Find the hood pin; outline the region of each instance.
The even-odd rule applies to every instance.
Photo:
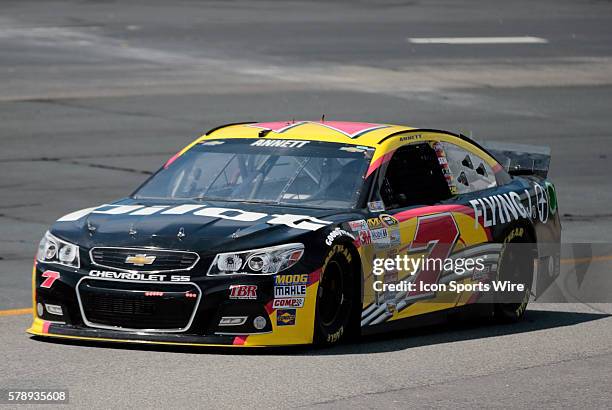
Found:
[[[129,229],[128,234],[133,237],[137,234],[137,232],[134,228],[133,224],[131,224]]]

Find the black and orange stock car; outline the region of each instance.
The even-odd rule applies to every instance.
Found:
[[[406,326],[415,318],[445,317],[459,309],[487,300],[481,291],[439,292],[434,285],[450,282],[471,284],[518,276],[525,285],[515,300],[489,300],[479,306],[504,319],[518,319],[523,313],[534,283],[535,271],[553,277],[560,258],[554,247],[542,247],[539,243],[559,243],[561,230],[554,187],[546,178],[548,155],[509,149],[489,150],[463,136],[443,131],[382,124],[329,121],[284,122],[234,124],[215,128],[179,152],[130,196],[113,203],[73,212],[59,219],[41,241],[33,271],[34,321],[28,332],[35,335],[90,340],[198,345],[267,346],[338,342],[350,336]],[[375,261],[404,255],[457,259],[479,255],[487,261],[481,270],[461,274],[438,267],[425,267],[406,276],[396,271],[374,272]],[[507,246],[513,243],[532,244],[527,262],[519,262]],[[390,291],[388,285],[412,282],[430,285],[429,290]]]

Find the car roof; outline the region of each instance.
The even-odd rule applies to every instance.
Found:
[[[180,151],[167,162],[166,166],[198,143],[208,140],[224,139],[257,138],[303,140],[340,143],[377,148],[373,161],[400,146],[422,138],[426,140],[434,134],[436,139],[448,141],[463,147],[479,155],[496,169],[500,167],[496,159],[484,148],[474,141],[463,135],[447,131],[381,123],[338,121],[298,121],[289,121],[263,122],[247,122],[227,124],[212,129]],[[408,140],[391,138],[406,133],[419,133]]]
[[[311,140],[315,141],[343,143],[357,145],[374,146],[387,136],[405,131],[411,131],[417,128],[399,125],[362,122],[336,121],[285,121],[230,124],[215,128],[208,132],[198,140],[236,138],[257,138],[262,137],[276,139]]]

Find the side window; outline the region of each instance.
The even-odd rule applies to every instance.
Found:
[[[427,205],[434,204],[450,197],[450,190],[438,161],[436,153],[428,143],[421,143],[403,146],[396,151],[387,165],[380,187],[380,195],[387,209],[399,208],[416,205]]]
[[[444,151],[452,180],[451,186],[451,190],[459,194],[467,193],[482,190],[496,186],[496,180],[495,175],[491,167],[480,157],[456,145],[445,142],[435,144],[441,145]]]

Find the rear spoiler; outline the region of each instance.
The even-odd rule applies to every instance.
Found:
[[[478,141],[506,170],[510,175],[538,175],[546,179],[549,168],[551,153],[550,147],[489,141]]]

